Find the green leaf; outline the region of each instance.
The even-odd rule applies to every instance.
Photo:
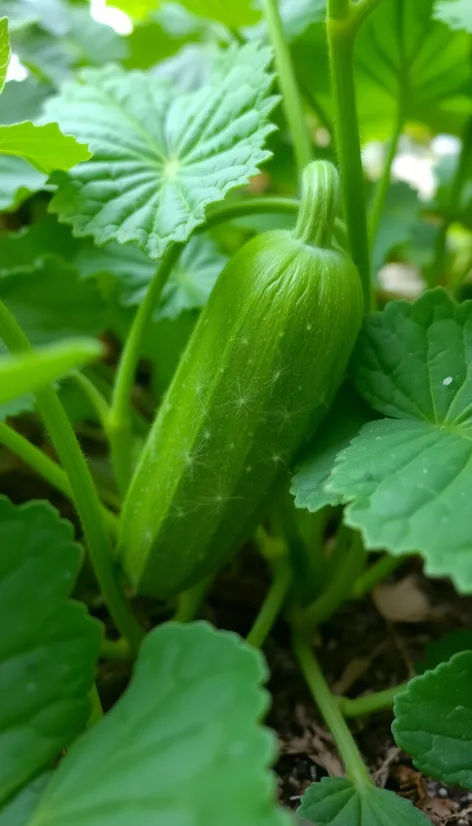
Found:
[[[47,176],[32,167],[27,162],[20,158],[0,154],[0,211],[16,211],[24,201],[36,192],[46,188]]]
[[[28,412],[32,412],[35,408],[35,401],[34,396],[30,393],[14,398],[7,402],[0,405],[0,421],[4,421],[8,418],[17,416]],[[10,355],[8,350],[1,339],[0,341],[0,364],[4,357]]]
[[[318,826],[430,826],[430,820],[407,800],[387,790],[377,788],[373,785],[358,788],[347,779],[325,778],[320,782],[312,784],[304,793],[299,810],[300,815]]]
[[[472,651],[458,653],[448,662],[410,681],[405,692],[400,693],[395,699],[395,719],[393,729],[396,742],[406,751],[412,755],[415,765],[422,771],[447,783],[472,788]]]
[[[0,295],[16,318],[34,345],[48,343],[57,339],[80,335],[96,336],[107,328],[108,310],[97,285],[93,282],[80,280],[76,269],[60,259],[52,256],[44,256],[40,266],[34,270],[17,273],[0,278]]]
[[[48,503],[34,502],[18,507],[2,497],[0,501],[0,529],[2,540],[2,553],[0,559],[0,616],[2,627],[8,628],[8,634],[3,634],[0,641],[0,803],[4,801],[59,753],[83,729],[89,714],[88,693],[93,682],[95,661],[98,656],[101,640],[101,626],[85,614],[84,606],[68,599],[81,565],[81,548],[74,543],[72,526],[59,518],[57,513]]]
[[[136,241],[152,260],[159,258],[172,241],[185,241],[196,227],[205,221],[205,205],[221,200],[230,189],[245,184],[270,153],[263,149],[265,138],[273,129],[267,118],[277,99],[266,95],[273,79],[265,70],[270,58],[270,50],[250,44],[238,49],[230,49],[225,55],[211,84],[191,94],[178,94],[174,87],[157,84],[152,76],[137,72],[126,73],[113,66],[99,71],[84,70],[76,84],[65,84],[61,95],[46,104],[47,116],[58,120],[61,127],[88,142],[95,156],[67,176],[58,174],[54,179],[61,185],[50,206],[62,221],[72,224],[76,236],[93,235],[98,245],[114,239],[121,243]]]
[[[427,671],[434,669],[440,664],[447,661],[453,656],[464,651],[472,651],[472,629],[464,628],[459,628],[437,640],[429,641],[426,645],[425,656],[420,660],[415,660],[415,666],[417,674],[422,674]]]
[[[321,427],[316,431],[311,448],[306,449],[307,456],[297,469],[292,479],[291,490],[297,508],[306,508],[313,513],[328,505],[335,506],[341,503],[342,497],[326,489],[326,484],[330,478],[337,456],[351,441],[365,422],[372,418],[373,412],[349,386],[344,385],[339,392]]]
[[[112,0],[107,0],[108,4],[121,10],[134,20],[139,21],[144,20],[154,11],[159,7],[161,0]]]
[[[8,402],[27,393],[35,391],[68,373],[72,370],[100,357],[103,353],[103,347],[96,341],[85,339],[75,339],[61,344],[51,345],[40,350],[20,355],[0,357],[0,405]]]
[[[254,0],[181,0],[183,6],[189,10],[193,14],[214,20],[232,29],[236,29],[256,23],[260,17],[260,13],[255,6]]]
[[[436,4],[434,12],[434,17],[447,25],[453,30],[464,30],[472,34],[472,7],[469,0],[439,0]]]
[[[3,90],[5,84],[10,58],[10,43],[8,29],[8,21],[6,17],[2,17],[0,20],[0,95]]]
[[[47,257],[53,255],[68,261],[72,262],[77,252],[80,242],[73,238],[69,227],[59,224],[54,216],[47,216],[37,222],[26,226],[15,232],[6,232],[0,236],[0,275],[10,275],[43,266]]]
[[[90,158],[91,154],[86,146],[77,142],[73,136],[63,134],[56,123],[51,123],[41,126],[36,125],[29,121],[21,123],[0,126],[0,153],[22,157],[28,161],[41,172],[48,174],[55,170],[68,170],[77,164]]]
[[[344,515],[348,525],[361,529],[367,549],[384,548],[394,555],[419,552],[424,556],[426,572],[435,576],[450,576],[460,591],[472,591],[472,527],[466,507],[472,482],[472,301],[457,305],[442,289],[426,292],[412,304],[402,301],[391,302],[382,313],[376,313],[366,319],[350,366],[359,392],[375,409],[392,418],[367,424],[349,446],[339,456],[327,486],[328,490],[341,496],[348,505]]]
[[[50,778],[50,773],[44,773],[27,784],[0,809],[0,826],[27,826],[29,819],[34,811],[45,788]]]
[[[191,823],[197,826],[220,826],[223,817],[226,826],[288,826],[288,818],[275,804],[275,783],[267,768],[274,758],[275,744],[273,735],[258,725],[267,705],[267,696],[260,686],[266,675],[261,656],[233,634],[217,631],[204,623],[185,625],[167,623],[150,632],[142,645],[131,684],[111,711],[72,747],[56,772],[28,826],[58,826],[70,822],[77,826],[178,826]]]

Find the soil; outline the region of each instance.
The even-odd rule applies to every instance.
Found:
[[[329,683],[338,693],[352,697],[391,687],[413,676],[428,642],[458,628],[472,628],[472,598],[459,597],[448,582],[425,579],[418,562],[412,561],[397,572],[393,580],[414,572],[434,611],[428,622],[392,623],[382,617],[370,598],[345,605],[322,630],[317,643],[317,654]],[[278,734],[281,754],[275,767],[278,779],[280,801],[289,808],[295,810],[305,789],[313,782],[327,776],[339,776],[344,773],[334,745],[307,691],[291,652],[287,625],[282,621],[278,622],[264,648],[271,675],[268,687],[273,699],[268,723]],[[446,786],[416,771],[407,755],[396,747],[391,732],[392,712],[383,712],[350,721],[350,726],[365,760],[378,785],[408,798],[438,826],[465,826],[472,823],[472,792]],[[202,615],[216,625],[244,634],[248,632],[267,589],[267,573],[263,562],[249,553],[222,574],[209,594],[202,609]],[[31,498],[48,498],[61,513],[77,525],[71,505],[14,459],[0,451],[0,490],[18,504]],[[109,661],[101,663],[98,685],[104,708],[109,708],[120,696],[130,677],[130,663]],[[78,584],[77,595],[88,603],[92,612],[106,623],[106,613],[90,572],[85,566]],[[140,599],[135,607],[150,627],[168,617],[168,607]]]

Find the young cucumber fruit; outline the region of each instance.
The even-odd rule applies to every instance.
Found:
[[[330,244],[338,201],[339,183],[335,167],[325,162],[312,162],[304,172],[299,216],[295,231],[271,231],[255,237],[240,250],[222,272],[201,315],[149,435],[123,509],[118,553],[128,578],[138,592],[158,597],[171,596],[211,573],[230,557],[247,537],[275,480],[284,472],[303,441],[313,434],[342,380],[362,320],[362,292],[358,273],[348,256]]]

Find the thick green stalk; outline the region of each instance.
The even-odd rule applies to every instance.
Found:
[[[112,549],[97,493],[88,467],[72,427],[56,392],[51,386],[35,393],[38,408],[69,480],[74,497],[74,501],[81,521],[92,564],[111,615],[121,634],[127,638],[133,649],[137,649],[145,633],[133,613],[121,586],[118,572],[115,568],[112,557]],[[4,303],[0,301],[0,336],[11,352],[24,352],[31,349],[31,345],[13,316]]]
[[[375,587],[386,579],[399,567],[403,564],[408,557],[403,555],[399,557],[386,554],[368,568],[365,572],[360,575],[355,582],[352,592],[352,597],[356,599],[361,599],[371,592]]]
[[[22,435],[6,424],[0,422],[0,443],[17,456],[53,487],[61,492],[70,500],[74,500],[73,492],[67,475],[61,467],[38,448],[32,444]],[[102,515],[111,536],[116,537],[118,532],[118,518],[102,504]]]
[[[352,591],[352,584],[360,574],[365,564],[365,552],[360,534],[356,532],[352,536],[350,548],[337,573],[324,592],[310,605],[304,610],[301,616],[301,624],[307,628],[314,628],[329,618],[345,602],[350,598]],[[339,531],[343,532],[350,529],[342,527]],[[339,541],[343,541],[342,534]]]
[[[173,244],[162,259],[150,284],[145,297],[136,314],[124,346],[117,372],[110,410],[107,420],[107,432],[110,440],[113,462],[118,486],[123,496],[126,494],[133,471],[133,439],[131,405],[131,395],[136,369],[139,361],[142,339],[146,328],[151,319],[172,269],[180,253],[180,246]]]
[[[369,219],[369,229],[371,249],[374,247],[378,232],[382,216],[386,198],[390,184],[392,167],[397,152],[398,144],[404,125],[403,106],[399,101],[397,116],[393,135],[390,141],[387,155],[383,171],[375,189]]]
[[[353,30],[357,30],[365,21],[368,17],[380,4],[383,0],[357,0],[354,6],[350,24]]]
[[[287,560],[284,559],[279,561],[275,569],[275,575],[272,583],[254,623],[246,639],[248,643],[257,648],[261,648],[266,640],[273,626],[277,619],[284,604],[292,582],[292,575],[291,568]]]
[[[312,151],[307,126],[305,120],[299,91],[296,80],[289,48],[285,37],[277,0],[262,0],[262,6],[268,29],[270,40],[274,50],[276,66],[283,98],[283,104],[293,143],[299,175],[312,159]]]
[[[335,129],[337,153],[339,163],[346,219],[351,255],[359,271],[364,295],[365,312],[369,312],[373,305],[373,297],[370,270],[370,257],[367,224],[364,181],[355,94],[353,60],[354,36],[349,26],[350,16],[349,0],[328,0],[327,32],[331,75],[335,108]]]
[[[355,742],[340,710],[337,699],[332,693],[326,681],[309,642],[304,635],[296,633],[293,638],[293,649],[312,695],[322,715],[334,738],[338,749],[345,765],[347,777],[358,787],[363,788],[371,783],[368,771]]]
[[[102,642],[100,653],[100,655],[103,659],[116,660],[127,660],[132,659],[132,652],[128,643],[124,638],[117,640],[109,640],[105,638]]]
[[[343,697],[338,698],[338,706],[343,716],[348,718],[352,718],[371,714],[379,711],[392,709],[395,698],[400,692],[405,691],[408,684],[404,683],[382,691],[376,692],[354,699]]]

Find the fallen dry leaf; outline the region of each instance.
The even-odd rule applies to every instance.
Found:
[[[439,618],[443,614],[439,609],[433,608],[427,596],[421,588],[416,574],[411,574],[392,584],[383,584],[376,587],[371,594],[375,605],[380,614],[387,620],[393,622],[417,623]]]

